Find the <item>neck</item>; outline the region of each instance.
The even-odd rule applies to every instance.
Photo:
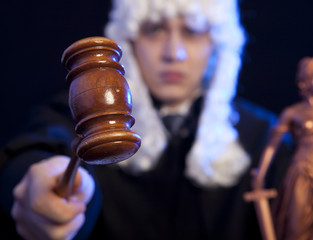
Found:
[[[178,103],[180,104],[165,104],[161,106],[160,110],[160,114],[163,116],[173,114],[177,114],[186,115],[188,112],[193,101],[193,99],[189,99],[183,102]]]
[[[311,97],[309,97],[305,99],[308,104],[308,105],[313,106],[313,96]]]
[[[195,100],[196,99],[201,95],[201,92],[197,92],[197,93],[192,95],[188,98],[183,101],[175,102],[170,102],[162,103],[160,109],[160,111],[161,115],[176,114],[186,115],[188,112],[190,108],[190,107]]]

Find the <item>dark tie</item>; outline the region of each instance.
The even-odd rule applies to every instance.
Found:
[[[181,127],[184,120],[184,116],[177,114],[172,114],[174,115],[169,115],[165,116],[162,118],[165,126],[170,133],[173,134],[177,133],[180,128]]]

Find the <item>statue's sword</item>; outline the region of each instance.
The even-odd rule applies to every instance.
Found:
[[[275,233],[273,225],[272,217],[271,213],[268,199],[273,198],[277,196],[277,191],[274,189],[270,189],[266,190],[264,189],[258,189],[250,192],[245,193],[243,197],[245,201],[253,201],[256,211],[262,236],[264,240],[276,240]]]

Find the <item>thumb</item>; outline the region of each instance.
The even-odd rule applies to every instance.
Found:
[[[81,201],[87,204],[91,199],[93,195],[95,188],[95,183],[93,177],[89,174],[87,170],[81,167],[79,167],[73,183],[73,192],[70,197],[72,200]]]

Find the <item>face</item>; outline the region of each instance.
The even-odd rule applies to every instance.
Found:
[[[299,81],[297,83],[299,90],[301,96],[306,99],[312,97],[313,95],[313,77],[306,77],[306,78]]]
[[[312,98],[313,94],[313,61],[311,60],[305,59],[301,65],[299,67],[298,73],[298,77],[296,82],[299,89],[300,95],[305,99]]]
[[[201,92],[203,76],[206,70],[207,64],[212,52],[212,42],[207,28],[199,30],[194,30],[187,26],[187,25],[182,17],[177,17],[172,19],[164,20],[158,23],[147,22],[142,25],[138,35],[133,43],[134,53],[144,80],[153,96],[155,97],[165,105],[173,106],[181,104],[186,101],[191,100]]]

